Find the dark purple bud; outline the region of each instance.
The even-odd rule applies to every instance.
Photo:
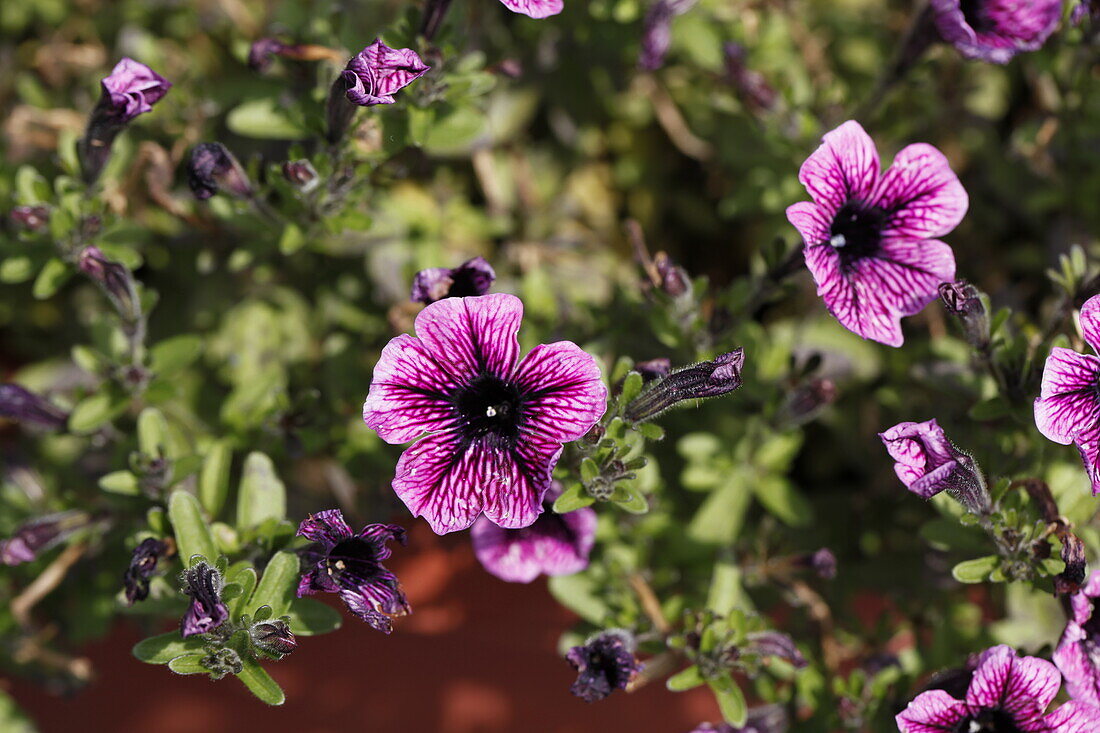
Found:
[[[1097,23],[1100,18],[1100,2],[1097,0],[1079,0],[1071,12],[1071,22],[1075,25],[1080,25],[1087,16],[1091,23]]]
[[[815,552],[797,557],[794,562],[795,566],[806,568],[812,571],[823,579],[830,580],[836,577],[837,569],[837,561],[833,552],[827,548],[821,548]]]
[[[412,301],[427,304],[450,297],[478,296],[487,293],[495,279],[495,272],[490,264],[480,256],[469,260],[455,268],[429,268],[418,272],[414,278],[410,296]]]
[[[196,145],[193,149],[188,169],[188,183],[195,197],[200,200],[208,199],[221,189],[237,198],[251,198],[253,194],[252,186],[244,170],[237,160],[223,144],[215,142]]]
[[[837,397],[837,389],[835,383],[827,378],[814,378],[799,386],[789,394],[784,404],[783,412],[787,419],[796,424],[802,424],[814,418],[823,409],[834,402]]]
[[[124,265],[109,260],[96,246],[90,245],[83,249],[78,258],[78,268],[98,284],[114,305],[125,321],[132,322],[137,321],[141,315],[141,308],[132,274]]]
[[[671,370],[671,360],[666,357],[662,357],[642,362],[635,363],[634,370],[642,375],[644,382],[649,382],[653,380],[667,376]]]
[[[283,173],[286,180],[303,193],[310,193],[319,183],[319,176],[309,160],[303,159],[295,161],[286,161],[283,165]]]
[[[165,542],[152,538],[145,538],[133,551],[130,564],[123,576],[125,594],[127,605],[131,605],[148,597],[150,580],[157,567],[159,559],[168,553],[168,546]]]
[[[191,602],[181,621],[181,633],[184,638],[207,633],[220,627],[229,617],[229,610],[220,597],[223,581],[219,571],[205,562],[200,562],[184,572],[185,594],[191,597]]]
[[[570,689],[573,694],[589,703],[604,699],[616,689],[624,689],[643,668],[634,655],[635,641],[627,631],[614,629],[605,631],[591,638],[582,646],[572,647],[565,658],[578,673],[578,677]]]
[[[38,205],[33,206],[18,206],[13,209],[10,214],[10,218],[14,223],[23,228],[30,231],[36,231],[41,229],[49,222],[49,210],[46,206]]]
[[[0,384],[0,417],[6,418],[22,422],[32,423],[54,429],[61,429],[67,424],[68,413],[55,406],[43,397],[15,384]]]
[[[746,66],[746,53],[744,47],[733,42],[724,44],[724,53],[727,79],[744,105],[752,112],[770,111],[776,106],[777,94],[760,73]]]
[[[762,632],[752,632],[747,635],[747,643],[744,652],[764,657],[777,657],[799,668],[805,667],[808,663],[796,646],[793,640],[789,635],[775,631],[766,631]]]
[[[412,49],[392,49],[378,39],[350,60],[346,68],[336,80],[330,92],[327,110],[328,129],[327,134],[329,141],[334,143],[340,140],[349,125],[357,107],[394,103],[393,94],[425,74],[430,69]]]
[[[953,283],[942,283],[939,287],[940,296],[948,312],[959,321],[963,329],[965,339],[974,348],[983,349],[988,347],[990,340],[990,321],[988,313],[980,296],[980,291],[966,280],[960,280]]]
[[[659,288],[667,295],[676,298],[691,294],[693,287],[690,277],[685,269],[677,264],[664,252],[658,252],[654,257],[654,263],[660,283]]]
[[[294,651],[297,646],[297,642],[286,621],[281,619],[275,619],[254,623],[249,630],[249,635],[253,645],[263,652],[276,658],[280,658]]]
[[[173,85],[148,67],[129,58],[123,58],[114,68],[111,74],[101,81],[102,91],[100,99],[92,113],[83,138],[78,144],[78,149],[84,181],[88,183],[95,182],[109,158],[114,139],[122,129],[137,116],[151,111],[154,104],[164,97]]]
[[[643,22],[643,33],[641,39],[641,48],[637,65],[644,71],[653,71],[659,69],[663,64],[671,43],[671,25],[673,18],[684,13],[695,5],[696,0],[657,0],[648,9]]]
[[[4,565],[13,566],[35,560],[39,554],[55,546],[66,539],[78,530],[88,526],[91,520],[86,513],[74,510],[44,516],[27,521],[18,527],[11,537],[0,541],[0,560]]]
[[[738,348],[712,360],[681,369],[653,383],[624,409],[623,417],[630,422],[639,422],[653,418],[675,405],[687,400],[715,397],[734,391],[743,384],[741,375],[744,359],[743,349]]]
[[[911,492],[927,499],[945,490],[971,513],[978,515],[986,514],[990,511],[991,499],[980,471],[971,457],[958,449],[948,440],[942,428],[933,419],[921,423],[903,422],[880,434],[888,453],[895,461],[895,473]]]
[[[219,680],[230,674],[239,674],[243,668],[239,655],[234,649],[224,647],[211,649],[198,663],[209,672],[211,680]]]

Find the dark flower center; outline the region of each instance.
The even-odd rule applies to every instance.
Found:
[[[381,567],[378,561],[378,549],[374,544],[359,537],[351,537],[335,545],[327,554],[324,560],[324,566],[329,576],[341,587],[356,587],[368,584],[376,577]]]
[[[961,0],[960,7],[966,22],[975,32],[984,32],[991,29],[992,23],[984,8],[984,0]]]
[[[835,216],[831,226],[829,244],[836,248],[844,266],[848,266],[865,257],[872,256],[878,251],[886,218],[886,212],[878,207],[868,206],[859,201],[847,201]]]
[[[1094,667],[1100,668],[1100,612],[1094,600],[1089,618],[1083,623],[1081,627],[1086,636],[1083,640],[1083,646],[1089,660]]]
[[[975,714],[965,717],[958,722],[953,729],[953,733],[1022,733],[1011,714],[1001,710],[986,708]]]
[[[518,436],[523,417],[522,398],[517,387],[493,375],[484,374],[477,377],[455,395],[454,400],[455,408],[462,420],[463,437],[470,442],[481,439],[510,448]]]
[[[489,279],[483,271],[470,267],[461,267],[451,271],[452,283],[448,291],[448,297],[460,297],[477,296],[485,293],[490,283]]]

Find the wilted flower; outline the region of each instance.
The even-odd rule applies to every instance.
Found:
[[[902,422],[879,435],[889,454],[895,461],[895,473],[910,491],[926,499],[946,490],[970,511],[976,514],[986,513],[990,505],[990,500],[983,481],[971,457],[954,447],[934,418],[924,422]]]
[[[205,562],[201,561],[184,571],[185,594],[191,597],[191,602],[182,619],[181,626],[181,635],[185,637],[211,632],[227,621],[229,617],[228,607],[221,599],[223,580],[219,571]]]
[[[1000,64],[1006,63],[1017,53],[1038,50],[1055,29],[1062,13],[1062,0],[1029,0],[1025,2],[1007,2],[1003,0],[930,0],[935,23],[944,39],[954,45],[964,57]]]
[[[1034,404],[1036,427],[1046,438],[1063,445],[1076,443],[1091,482],[1093,495],[1100,494],[1100,394],[1096,387],[1100,382],[1100,358],[1091,354],[1081,354],[1062,347],[1054,347],[1047,359],[1043,374],[1040,397]],[[1083,305],[1080,312],[1080,324],[1085,342],[1095,350],[1100,349],[1100,296],[1094,296]]]
[[[795,204],[787,209],[787,217],[803,236],[805,259],[828,309],[845,327],[863,337],[899,347],[904,341],[899,319],[916,313],[937,297],[939,283],[954,279],[955,262],[951,247],[935,238],[953,231],[968,209],[968,196],[941,152],[927,144],[912,144],[899,152],[890,168],[880,176],[878,154],[873,142],[858,123],[850,120],[824,136],[823,144],[803,163],[798,177],[814,200]]]
[[[132,272],[122,264],[109,260],[99,248],[90,244],[80,252],[77,263],[80,270],[100,286],[124,319],[128,321],[136,321],[141,315],[141,309]]]
[[[150,578],[156,570],[159,559],[167,553],[169,548],[165,542],[152,538],[147,538],[136,546],[133,551],[130,563],[123,576],[124,589],[127,605],[146,599],[149,593]]]
[[[16,384],[6,383],[0,385],[0,417],[18,421],[37,424],[57,430],[66,426],[69,414],[55,406],[45,398]]]
[[[306,159],[292,161],[286,161],[283,165],[283,174],[287,181],[304,193],[309,193],[319,184],[319,177],[311,162]]]
[[[587,568],[589,554],[593,546],[597,519],[595,511],[587,507],[563,514],[558,514],[549,509],[561,491],[560,486],[555,482],[544,501],[545,510],[530,527],[518,529],[503,529],[481,516],[471,528],[471,539],[476,557],[488,572],[504,581],[526,583],[532,581],[541,574],[551,576],[572,574]]]
[[[951,283],[942,283],[939,287],[940,297],[948,312],[960,321],[967,343],[976,348],[984,348],[988,346],[990,338],[990,323],[987,311],[977,288],[965,280],[961,280]]]
[[[36,231],[44,227],[48,222],[50,213],[48,207],[41,205],[35,205],[33,206],[18,206],[13,209],[9,215],[12,221],[25,229],[32,231]]]
[[[253,623],[249,629],[249,634],[252,644],[262,651],[276,658],[280,658],[294,651],[297,647],[297,642],[286,621],[282,619],[273,619]]]
[[[624,409],[623,417],[633,423],[653,418],[675,405],[688,400],[716,397],[733,391],[742,385],[741,373],[744,361],[743,349],[739,348],[710,360],[675,371],[648,387]]]
[[[725,723],[703,723],[696,727],[691,733],[784,733],[788,730],[789,722],[789,717],[785,709],[780,705],[773,704],[756,707],[749,710],[744,727],[735,727]]]
[[[250,198],[253,194],[253,189],[246,173],[238,161],[223,144],[215,142],[196,145],[193,149],[187,171],[189,185],[195,197],[200,200],[208,199],[220,190],[240,198]]]
[[[348,62],[345,69],[335,81],[331,90],[327,106],[328,138],[333,143],[341,138],[358,107],[394,103],[393,94],[422,76],[430,69],[412,49],[393,49],[377,39]]]
[[[895,719],[901,733],[927,733],[931,731],[1032,731],[1046,733],[1081,733],[1097,730],[1100,725],[1100,711],[1081,702],[1070,701],[1047,715],[1046,710],[1059,691],[1061,679],[1057,669],[1048,661],[1034,657],[1019,657],[1012,647],[1001,645],[987,650],[981,654],[964,700],[957,699],[941,688],[920,693]]]
[[[787,634],[775,631],[749,632],[744,648],[745,652],[759,656],[780,658],[797,668],[804,668],[808,663],[795,644],[794,640]]]
[[[564,5],[563,0],[500,0],[512,12],[526,15],[532,18],[539,19],[559,14],[563,9]]]
[[[454,268],[430,268],[419,271],[414,277],[410,296],[412,301],[427,304],[450,297],[462,297],[483,295],[487,292],[496,278],[494,269],[483,257],[477,256]]]
[[[326,510],[312,515],[302,521],[297,534],[318,544],[301,553],[307,570],[302,577],[296,594],[300,597],[320,591],[338,594],[349,610],[375,629],[388,634],[392,631],[391,617],[407,615],[410,611],[405,595],[396,576],[381,564],[392,555],[386,543],[395,539],[403,545],[406,541],[405,529],[396,525],[368,524],[358,533],[354,533],[339,510]]]
[[[415,317],[416,336],[402,335],[390,341],[378,361],[363,412],[365,423],[393,445],[421,438],[401,455],[392,487],[415,516],[423,516],[438,534],[468,528],[481,513],[502,528],[529,527],[543,510],[542,502],[564,443],[581,438],[605,412],[607,391],[594,358],[569,341],[537,346],[520,362],[517,334],[523,314],[522,301],[509,294],[491,294],[478,297],[448,298],[427,306]]]
[[[55,546],[69,537],[76,531],[88,525],[91,518],[84,512],[73,510],[43,516],[29,520],[18,527],[10,538],[0,540],[0,560],[4,565],[13,566],[35,560],[39,554]]]
[[[753,111],[769,110],[776,106],[777,93],[767,82],[763,75],[747,66],[746,61],[746,52],[743,46],[729,41],[723,46],[726,74],[727,78],[744,105]]]
[[[696,0],[656,0],[647,10],[643,23],[643,32],[638,63],[639,67],[646,71],[653,71],[661,67],[671,44],[671,25],[673,18],[686,12],[696,4]]]
[[[1070,598],[1072,613],[1057,648],[1053,654],[1053,660],[1065,679],[1066,688],[1072,699],[1100,709],[1100,609],[1097,602],[1100,597],[1100,571],[1093,571],[1084,587]]]
[[[625,689],[644,666],[634,656],[635,641],[628,632],[613,629],[604,631],[589,639],[584,645],[571,648],[565,658],[578,673],[578,677],[570,689],[573,694],[589,703],[604,699],[616,689]]]
[[[100,99],[92,113],[84,136],[78,147],[84,179],[90,183],[97,179],[109,157],[114,138],[131,121],[137,116],[151,111],[153,105],[163,98],[172,84],[148,67],[130,58],[123,58],[101,83],[102,91]]]

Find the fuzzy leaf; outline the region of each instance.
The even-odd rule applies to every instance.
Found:
[[[125,495],[138,495],[140,491],[137,477],[129,471],[121,470],[106,474],[100,478],[98,484],[101,489],[108,492]]]
[[[984,582],[999,565],[1001,559],[997,556],[990,555],[960,562],[952,568],[952,575],[958,582],[971,584]]]
[[[223,439],[215,442],[211,445],[206,454],[198,481],[198,495],[203,506],[212,517],[217,517],[225,503],[229,489],[229,476],[232,458],[232,451],[228,440]]]
[[[680,692],[692,689],[701,685],[706,682],[699,670],[698,666],[693,665],[670,677],[666,681],[666,687],[671,691]]]
[[[282,705],[285,700],[285,693],[275,681],[252,656],[246,654],[241,657],[242,671],[236,675],[255,696],[263,702],[269,705]]]
[[[136,644],[132,649],[132,655],[142,662],[153,664],[167,664],[173,659],[183,655],[201,651],[205,642],[198,637],[182,638],[177,630],[144,639]]]
[[[215,543],[201,511],[198,500],[191,494],[178,489],[172,494],[169,504],[169,518],[173,526],[179,555],[185,565],[189,564],[191,558],[196,555],[201,555],[210,563],[214,563],[218,557]]]
[[[150,368],[153,373],[159,376],[174,374],[187,367],[201,356],[204,343],[200,337],[193,335],[181,335],[161,341],[150,349]]]
[[[280,551],[275,554],[265,569],[253,595],[250,605],[253,609],[265,605],[271,608],[272,616],[277,617],[287,614],[296,596],[296,590],[300,576],[298,555],[290,552]]]
[[[256,526],[269,519],[281,520],[285,518],[286,508],[285,487],[276,474],[274,465],[269,457],[259,452],[251,452],[246,459],[239,493],[237,511],[237,528],[241,530]]]
[[[308,636],[328,633],[341,627],[342,621],[341,615],[337,610],[318,600],[305,598],[293,601],[287,614],[292,632],[297,635]]]
[[[555,501],[553,505],[553,512],[560,514],[564,514],[585,507],[589,506],[595,502],[595,498],[589,495],[580,483],[574,483],[566,489],[563,492]]]
[[[168,663],[168,668],[175,673],[183,675],[202,674],[209,674],[209,670],[201,665],[201,660],[204,654],[188,654],[171,659]]]
[[[747,720],[747,705],[742,691],[735,681],[726,672],[717,677],[707,680],[715,696],[724,719],[730,725],[737,727],[744,726]]]

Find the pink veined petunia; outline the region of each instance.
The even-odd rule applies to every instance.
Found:
[[[346,97],[352,102],[361,106],[395,103],[394,94],[431,70],[412,49],[393,49],[377,38],[373,43],[366,47],[348,62],[346,69],[341,73],[346,86]]]
[[[1008,63],[1017,53],[1038,50],[1053,32],[1062,15],[1062,0],[931,0],[930,5],[935,23],[941,35],[965,57],[1000,64]]]
[[[1092,485],[1093,495],[1100,494],[1100,395],[1100,358],[1090,354],[1081,354],[1063,347],[1054,347],[1047,359],[1043,375],[1040,398],[1034,402],[1034,411],[1037,428],[1048,439],[1064,445],[1074,443],[1079,450]],[[1080,310],[1080,322],[1085,341],[1095,350],[1100,349],[1100,295],[1090,298]]]
[[[1100,597],[1100,571],[1093,571],[1085,586],[1070,598],[1072,613],[1058,646],[1053,655],[1053,660],[1063,675],[1068,693],[1072,699],[1100,709],[1100,609],[1097,602]]]
[[[415,319],[416,336],[402,335],[392,340],[381,353],[364,407],[364,421],[386,441],[395,444],[416,440],[400,457],[392,487],[415,516],[423,516],[438,535],[467,528],[482,514],[495,524],[510,529],[530,526],[543,510],[542,502],[564,443],[580,438],[604,415],[607,391],[594,358],[569,341],[537,346],[520,362],[517,336],[523,312],[521,300],[505,293],[477,297],[449,298],[428,305]]]
[[[1086,733],[1100,729],[1100,710],[1076,701],[1064,704],[1050,714],[1045,712],[1061,687],[1061,677],[1054,665],[1043,659],[1032,657],[1019,657],[1012,647],[1001,645],[986,650],[980,657],[964,699],[959,701],[944,689],[932,689],[918,695],[895,719],[900,733],[954,733],[958,732],[1021,733]]]
[[[554,482],[544,498],[546,509],[531,526],[519,529],[503,529],[481,516],[471,528],[471,539],[476,557],[488,573],[508,582],[529,583],[542,574],[550,576],[574,574],[586,568],[594,542],[597,520],[596,511],[586,507],[562,514],[554,513],[549,507],[561,492],[558,482]]]
[[[124,122],[128,122],[141,114],[150,112],[153,106],[166,95],[172,84],[147,66],[128,57],[124,57],[116,64],[111,73],[101,81],[102,91],[101,106],[109,107],[109,114]]]
[[[953,230],[968,209],[968,196],[943,155],[935,147],[921,143],[908,146],[898,153],[891,167],[881,174],[878,155],[873,141],[856,121],[849,121],[824,136],[822,145],[803,163],[798,177],[814,201],[796,203],[787,209],[787,217],[803,236],[805,260],[828,309],[845,327],[863,337],[896,347],[904,341],[899,319],[917,313],[938,296],[938,284],[955,279],[955,261],[951,247],[937,239]]]
[[[510,10],[516,13],[526,15],[532,18],[540,19],[556,15],[562,12],[564,5],[563,0],[501,0],[502,3]]]

